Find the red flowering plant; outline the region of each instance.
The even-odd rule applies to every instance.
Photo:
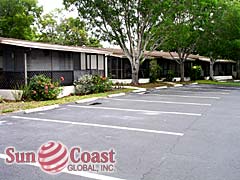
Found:
[[[111,81],[107,78],[103,76],[95,75],[93,77],[93,84],[94,84],[93,88],[93,92],[95,93],[99,93],[107,91],[112,90],[112,85],[113,85]]]
[[[65,80],[63,76],[61,77],[60,78],[61,82],[63,82]]]
[[[31,79],[29,83],[29,87],[31,98],[32,99],[37,101],[48,100],[56,99],[60,92],[61,92],[61,88],[59,86],[59,82],[52,82],[50,78],[44,75],[38,75],[31,78]]]

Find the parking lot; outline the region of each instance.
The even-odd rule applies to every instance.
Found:
[[[240,180],[240,88],[212,86],[208,85],[187,85],[187,86],[156,90],[149,91],[145,93],[132,93],[119,97],[99,99],[93,102],[78,104],[74,103],[62,105],[58,109],[42,112],[26,114],[20,113],[11,114],[0,117],[0,180],[35,180],[44,179],[73,180],[77,179],[132,180]],[[115,171],[111,173],[89,173],[66,172],[55,175],[50,175],[43,172],[37,167],[29,165],[5,165],[4,160],[4,149],[9,146],[15,146],[19,151],[32,150],[37,150],[41,144],[48,142],[49,140],[60,141],[68,147],[79,146],[86,150],[97,151],[112,149],[116,150],[116,164]]]

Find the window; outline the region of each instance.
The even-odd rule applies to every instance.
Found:
[[[74,66],[74,70],[81,70],[81,65],[80,58],[80,54],[78,53],[73,53],[73,58]]]
[[[87,66],[87,70],[90,70],[91,66],[91,55],[87,55],[87,62],[86,60]]]
[[[92,70],[96,70],[97,68],[97,56],[95,55],[91,55],[91,68]]]
[[[104,70],[105,67],[104,62],[104,57],[103,55],[91,54],[81,53],[81,54],[80,58],[81,56],[80,62],[81,70]]]
[[[44,52],[43,50],[33,49],[31,52],[31,58],[28,58],[27,62],[28,64],[28,70],[31,71],[46,71],[44,70],[48,71],[51,70],[51,57],[49,56],[45,56]]]
[[[86,70],[86,54],[85,53],[81,53],[81,70]]]
[[[104,70],[104,56],[102,55],[98,55],[98,70]]]
[[[4,69],[3,68],[3,55],[2,57],[0,53],[0,70]]]
[[[56,71],[62,71],[73,70],[73,62],[72,58],[73,60],[71,53],[67,52],[55,51],[52,54],[52,62],[53,70]]]

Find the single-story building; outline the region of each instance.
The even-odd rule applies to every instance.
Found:
[[[176,53],[171,53],[167,52],[157,51],[151,52],[146,52],[147,59],[142,63],[140,67],[139,78],[149,78],[149,63],[151,59],[156,59],[158,63],[162,68],[162,72],[161,76],[166,77],[169,70],[172,70],[175,74],[175,76],[180,77],[180,66],[175,59],[179,59]],[[111,54],[108,58],[108,73],[109,77],[120,79],[131,79],[131,66],[129,61],[120,49],[110,49]],[[209,74],[210,68],[210,59],[202,56],[196,55],[190,55],[185,63],[185,76],[188,77],[190,76],[190,71],[192,66],[196,65],[200,65],[203,70],[203,76],[207,77],[210,73]],[[217,60],[214,66],[214,76],[232,76],[236,77],[236,62],[232,60]]]
[[[65,46],[45,43],[33,42],[9,38],[4,38],[0,37],[0,89],[17,88],[27,82],[32,76],[40,74],[44,74],[54,80],[59,80],[61,76],[65,79],[62,85],[72,85],[74,80],[76,80],[84,74],[97,74],[108,77],[112,79],[131,79],[131,65],[129,61],[120,49],[104,48],[95,48],[81,47]],[[180,69],[179,65],[168,52],[156,51],[152,52],[146,52],[147,58],[140,66],[139,78],[149,78],[149,63],[151,59],[157,59],[158,63],[162,68],[162,77],[166,76],[169,70],[173,70],[176,76],[180,76]],[[189,76],[190,69],[194,65],[202,65],[204,76],[209,76],[209,67],[210,61],[208,58],[196,55],[190,55],[185,64],[185,76]],[[227,60],[219,60],[214,64],[215,75],[229,75],[231,76],[236,74],[236,65],[235,61]],[[178,58],[176,53],[172,53],[174,58]]]
[[[65,46],[43,43],[33,42],[14,39],[8,38],[0,38],[0,88],[4,89],[11,88],[18,88],[17,86],[24,84],[28,80],[35,75],[44,74],[54,80],[60,80],[60,77],[64,77],[63,85],[69,85],[73,84],[73,81],[77,79],[84,74],[97,74],[105,76],[107,67],[106,60],[106,56],[110,55],[109,51],[105,51],[101,50],[84,47],[75,47]]]

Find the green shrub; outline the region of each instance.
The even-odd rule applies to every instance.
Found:
[[[110,79],[103,77],[98,76],[100,75],[83,75],[79,80],[74,82],[76,94],[79,95],[84,95],[94,93],[99,93],[107,91],[112,90],[112,85],[113,85],[111,81],[108,80]]]
[[[11,92],[13,93],[12,94],[16,102],[17,101],[18,102],[22,100],[22,97],[23,91],[15,90]]]
[[[175,75],[174,71],[170,70],[168,70],[166,78],[166,81],[170,81],[171,82],[175,76]]]
[[[74,82],[75,88],[75,93],[78,94],[87,94],[91,93],[93,85],[93,80],[92,75],[86,75],[82,76],[79,80]]]
[[[4,101],[2,96],[0,96],[0,103],[3,103]]]
[[[18,100],[21,101],[19,100],[26,101],[30,101],[31,99],[31,93],[29,85],[21,85],[15,88],[17,90],[21,90],[22,92],[21,96],[17,94],[17,91],[13,93],[13,95],[18,102]]]
[[[190,76],[192,81],[199,80],[201,79],[201,74],[202,70],[201,66],[193,66],[191,69]]]
[[[31,99],[38,101],[51,100],[56,99],[60,92],[61,92],[61,88],[59,88],[59,82],[52,82],[50,78],[45,76],[46,75],[39,75],[32,77],[27,88],[26,86],[25,88],[26,92],[26,97],[31,97]],[[60,78],[63,79],[63,77]]]
[[[122,82],[118,82],[114,83],[114,88],[117,89],[123,89],[124,87],[124,83]]]
[[[27,86],[23,86],[23,88],[21,90],[23,91],[22,98],[23,101],[27,101],[31,100],[31,92],[30,87],[28,84]]]
[[[162,69],[157,63],[157,60],[151,60],[150,65],[150,77],[149,75],[150,79],[150,83],[155,83],[157,80],[158,79],[160,78],[160,74]]]

